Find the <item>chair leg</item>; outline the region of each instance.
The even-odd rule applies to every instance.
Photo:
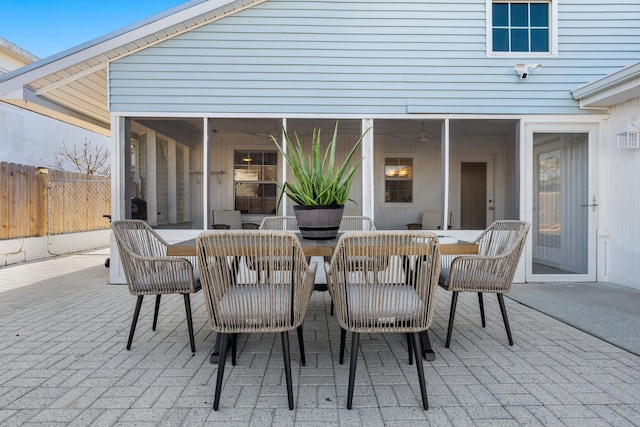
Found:
[[[507,315],[506,308],[504,301],[503,295],[502,293],[498,293],[497,295],[500,307],[508,338],[509,344],[511,346],[513,346],[512,334],[511,333]]]
[[[303,331],[302,323],[297,329],[298,343],[299,341],[300,356],[301,364],[302,366],[306,366],[306,360],[304,344]]]
[[[156,295],[155,305],[153,322],[152,329],[154,332],[156,329],[157,322],[159,310],[161,297],[161,294],[157,294],[159,295]]]
[[[349,381],[348,388],[348,392],[347,409],[352,409],[352,403],[353,399],[355,378],[359,340],[359,333],[352,332],[352,346],[350,360],[351,360],[350,365]]]
[[[409,365],[413,365],[413,344],[412,333],[406,333],[407,344],[409,360]]]
[[[285,373],[286,382],[287,386],[287,390],[289,409],[292,410],[294,409],[293,395],[292,382],[291,365],[289,344],[288,331],[283,331],[285,332],[281,332],[281,337],[283,354]]]
[[[228,348],[228,344],[229,334],[219,333],[220,338],[220,354],[218,362],[218,368],[215,393],[213,407],[214,411],[218,411],[221,392],[222,385],[227,353]]]
[[[479,305],[480,309],[482,326],[483,328],[486,326],[485,317],[484,307],[483,300],[483,296],[482,292],[478,292]]]
[[[334,303],[332,299],[330,307],[330,315],[333,316],[334,314]]]
[[[231,340],[232,360],[231,358],[232,364],[232,366],[236,366],[236,362],[237,358],[236,359],[237,351],[237,340],[238,334],[232,334]]]
[[[129,336],[127,346],[127,350],[130,350],[138,319],[144,295],[138,295],[135,308],[133,317]]]
[[[190,297],[188,293],[184,293],[184,300],[187,319],[188,329],[189,333],[190,343],[192,353],[195,353],[195,341],[193,327],[192,315],[190,301]],[[159,301],[159,297],[156,301],[157,302]]]
[[[457,306],[458,292],[454,291],[452,295],[451,305],[450,312],[448,328],[447,337],[445,347],[449,348],[450,345],[453,326],[455,316],[456,304]]]
[[[418,333],[410,334],[413,340],[413,347],[415,354],[417,369],[418,378],[422,397],[423,408],[428,411],[428,401],[427,396],[426,385],[424,375],[424,370],[423,365],[420,354],[420,338]]]
[[[346,337],[346,330],[342,328],[341,327],[340,347],[340,352],[339,363],[342,364],[344,363],[344,356]]]

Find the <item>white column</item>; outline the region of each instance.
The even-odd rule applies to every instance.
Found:
[[[363,160],[361,165],[362,179],[362,215],[367,216],[375,220],[374,215],[375,211],[374,200],[374,138],[373,119],[362,119],[362,132],[368,131],[363,138],[361,145],[361,153]]]
[[[177,165],[176,142],[174,139],[168,139],[167,147],[168,155],[168,187],[167,191],[168,201],[168,220],[169,224],[177,224]]]
[[[279,161],[281,161],[281,173],[282,177],[280,182],[282,183],[286,182],[287,178],[287,166],[286,162],[280,153],[278,156]],[[286,154],[287,152],[287,146],[284,142],[284,132],[287,128],[287,119],[283,117],[282,122],[283,133],[281,133],[280,144],[283,149]],[[287,216],[287,207],[288,201],[286,195],[282,202],[280,215]]]
[[[130,171],[126,167],[126,157],[127,149],[128,135],[126,123],[126,118],[116,116],[111,114],[111,180],[111,209],[112,221],[120,220],[126,218],[126,207],[128,204],[130,210],[130,203],[124,203],[127,192]],[[115,238],[111,232],[110,245],[110,258],[109,279],[111,284],[121,284],[126,283]]]
[[[449,208],[449,197],[448,199],[450,184],[450,141],[449,137],[450,127],[450,121],[447,117],[443,123],[443,127],[442,131],[443,139],[441,142],[443,145],[441,162],[443,173],[442,195],[443,201],[443,211],[440,213],[444,216],[441,222],[443,225],[442,230],[448,230]]]
[[[183,185],[184,190],[183,199],[184,206],[183,211],[184,216],[183,220],[188,222],[192,222],[191,214],[190,209],[191,205],[190,198],[191,191],[190,186],[190,156],[191,152],[189,147],[182,145],[183,155],[183,175],[182,179],[184,184]]]
[[[209,133],[209,123],[206,117],[204,118],[203,131],[203,230],[208,230],[208,224],[212,224],[212,219],[210,218],[209,207]]]
[[[146,190],[147,212],[147,221],[150,225],[154,226],[158,224],[157,211],[158,213],[157,198],[157,135],[155,131],[148,129],[146,133],[146,142],[147,154],[146,158],[147,166],[147,179]]]

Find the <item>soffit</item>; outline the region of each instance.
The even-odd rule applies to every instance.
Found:
[[[0,81],[0,85],[5,83],[6,93],[12,94],[24,92],[23,87],[38,97],[103,123],[106,130],[110,129],[110,114],[108,110],[107,87],[107,69],[108,63],[185,32],[239,11],[266,0],[238,0],[234,1],[212,0],[192,0],[192,1],[145,20],[40,61],[34,63],[6,75]]]

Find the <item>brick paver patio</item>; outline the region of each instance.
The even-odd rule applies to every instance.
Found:
[[[431,337],[438,359],[424,363],[430,408],[422,411],[415,366],[408,365],[405,336],[363,335],[352,411],[345,409],[349,366],[338,364],[339,329],[335,318],[329,315],[329,294],[315,292],[305,323],[307,366],[300,367],[295,333],[290,334],[296,410],[288,410],[280,341],[277,335],[257,335],[240,337],[238,363],[234,368],[228,362],[219,412],[212,411],[216,366],[208,362],[215,335],[210,331],[201,293],[192,297],[197,353],[191,354],[182,297],[164,296],[157,331],[151,331],[153,299],[144,302],[131,352],[125,349],[135,298],[129,295],[126,286],[109,285],[104,253],[69,256],[0,269],[0,426],[29,425],[130,426],[151,425],[317,426],[340,425],[392,426],[399,425],[568,425],[573,426],[640,425],[640,358],[506,298],[515,345],[509,348],[496,299],[486,297],[487,328],[480,327],[476,295],[460,295],[451,349],[444,349],[450,295],[440,289]]]

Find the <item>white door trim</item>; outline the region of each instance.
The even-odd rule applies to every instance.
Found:
[[[588,191],[589,199],[594,196],[599,200],[598,187],[598,168],[596,150],[598,134],[598,123],[524,123],[525,135],[524,152],[526,168],[525,178],[521,190],[525,196],[525,207],[522,217],[533,225],[533,162],[534,158],[533,139],[534,133],[588,133]],[[586,240],[588,245],[588,258],[587,265],[588,270],[586,274],[533,274],[532,270],[533,262],[533,238],[528,238],[526,249],[525,277],[527,282],[577,282],[596,281],[597,251],[596,245],[597,239],[598,209],[594,212],[589,207],[588,221],[588,236]],[[532,228],[531,233],[536,232]],[[585,202],[590,204],[590,200]]]

